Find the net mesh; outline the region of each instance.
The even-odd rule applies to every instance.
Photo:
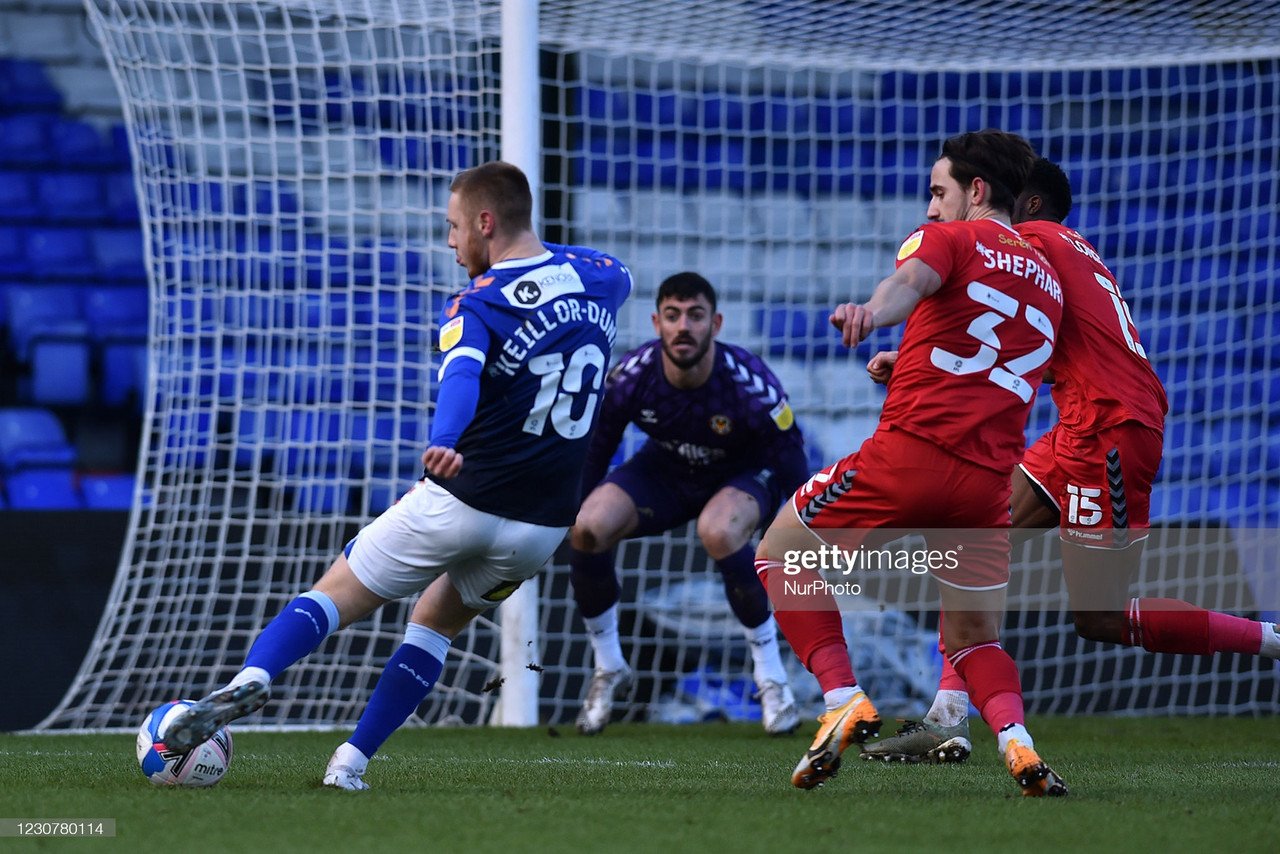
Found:
[[[1272,411],[1280,393],[1280,315],[1276,311],[1280,13],[1271,3],[978,3],[564,2],[541,4],[544,237],[597,246],[625,260],[638,290],[620,319],[620,350],[652,337],[648,316],[658,282],[681,269],[701,270],[721,291],[725,339],[762,353],[791,395],[815,467],[849,452],[873,429],[883,395],[863,374],[865,359],[898,339],[883,331],[854,352],[842,352],[824,325],[830,305],[868,294],[924,212],[928,169],[946,135],[993,125],[1023,134],[1069,172],[1078,200],[1069,223],[1092,239],[1117,276],[1171,399],[1165,456],[1152,511],[1157,523],[1274,528],[1280,515],[1280,432]],[[441,235],[448,181],[457,170],[497,156],[500,132],[497,1],[232,4],[90,0],[86,3],[124,98],[148,245],[153,303],[152,382],[141,461],[142,498],[107,611],[78,679],[45,728],[130,727],[158,701],[207,691],[231,675],[260,626],[321,573],[339,547],[415,478],[434,391],[432,333],[441,298],[463,282]],[[625,544],[619,551],[624,646],[641,679],[628,715],[661,720],[757,716],[746,644],[723,599],[719,580],[690,529]],[[1276,671],[1249,658],[1156,656],[1078,642],[1063,612],[1035,607],[1057,595],[1054,545],[1030,544],[1013,585],[1022,608],[1005,626],[1033,711],[1257,713],[1280,709]],[[403,604],[342,631],[283,677],[259,722],[270,725],[352,723],[404,627]],[[858,676],[886,712],[917,713],[935,686],[934,618],[905,608],[847,615]],[[541,585],[541,716],[554,723],[573,720],[590,664],[563,563],[553,561]],[[481,619],[460,641],[420,720],[482,722],[491,710],[498,644],[494,621]],[[1240,560],[1235,586],[1188,580],[1178,594],[1214,608],[1251,612],[1262,559]],[[1177,576],[1181,552],[1171,546],[1147,557],[1146,577]],[[1047,396],[1033,410],[1032,438],[1054,420]],[[816,703],[817,684],[800,671],[794,682],[803,702]]]

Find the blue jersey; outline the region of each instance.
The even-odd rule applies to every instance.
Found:
[[[580,476],[590,436],[602,398],[602,388],[616,331],[616,313],[631,291],[631,275],[619,261],[593,249],[546,244],[548,252],[536,257],[499,262],[451,299],[442,312],[439,345],[442,354],[440,397],[431,433],[431,444],[452,447],[465,458],[461,472],[455,479],[432,479],[469,506],[503,517],[548,526],[572,525],[580,502]],[[461,435],[453,436],[450,424],[456,424]]]
[[[656,469],[686,482],[711,486],[745,472],[769,470],[778,473],[792,490],[808,476],[802,436],[780,382],[758,356],[741,347],[717,341],[714,366],[708,379],[696,389],[678,389],[664,377],[661,341],[655,340],[623,355],[609,376],[599,429],[593,438],[584,475],[583,488],[588,491],[603,478],[626,425],[633,422],[650,437],[639,453]]]

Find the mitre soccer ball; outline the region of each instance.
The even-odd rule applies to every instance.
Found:
[[[180,700],[167,703],[152,711],[143,722],[137,734],[136,745],[137,758],[143,775],[154,784],[160,786],[206,787],[216,784],[228,770],[232,755],[232,736],[227,726],[220,729],[208,741],[185,753],[170,750],[164,743],[164,734],[172,720],[195,702],[190,700]]]

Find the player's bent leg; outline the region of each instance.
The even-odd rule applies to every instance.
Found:
[[[573,596],[584,622],[593,653],[593,672],[575,725],[579,732],[588,735],[599,733],[611,720],[615,701],[626,697],[633,683],[633,677],[622,650],[619,636],[617,607],[621,592],[614,565],[612,548],[639,526],[639,513],[634,500],[623,488],[613,482],[605,482],[592,491],[583,504],[569,536],[571,550],[569,561]]]
[[[811,745],[794,769],[791,779],[794,786],[805,789],[818,787],[836,775],[841,765],[841,754],[853,744],[859,744],[878,733],[881,722],[874,705],[858,685],[851,664],[839,612],[833,597],[821,584],[803,601],[794,601],[785,592],[783,581],[789,577],[802,586],[822,581],[813,570],[789,574],[786,555],[794,550],[811,549],[824,545],[817,535],[801,522],[791,500],[782,507],[764,535],[757,550],[756,569],[776,607],[775,618],[793,650],[805,666],[818,680],[827,710],[818,718],[819,728]]]
[[[1009,770],[1025,796],[1060,796],[1068,794],[1066,784],[1039,756],[1026,726],[1020,678],[1015,664],[997,640],[999,626],[1004,614],[1005,587],[982,590],[963,589],[940,582],[944,613],[943,640],[950,662],[967,686],[973,702],[996,735],[999,748]]]
[[[345,555],[339,555],[314,589],[292,600],[262,631],[251,647],[241,671],[230,683],[197,701],[171,723],[166,733],[166,744],[175,750],[188,751],[207,740],[222,727],[261,708],[268,700],[270,682],[286,668],[307,655],[337,629],[365,616],[387,601],[364,586],[353,573]]]
[[[748,543],[760,520],[762,496],[757,496],[731,485],[719,489],[707,502],[697,519],[697,531],[707,553],[714,560],[722,578],[727,602],[743,628],[753,658],[753,676],[762,710],[762,727],[771,735],[789,734],[799,727],[801,720],[782,660],[776,623],[769,611],[768,595],[754,569],[754,551]]]
[[[322,781],[325,786],[348,790],[364,790],[370,787],[363,777],[370,759],[426,698],[440,677],[451,642],[482,609],[472,608],[465,603],[448,575],[442,575],[431,583],[416,604],[402,644],[388,662],[351,738],[339,746],[329,761]]]

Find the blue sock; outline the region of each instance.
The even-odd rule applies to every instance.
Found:
[[[245,661],[245,667],[261,667],[273,679],[281,672],[316,649],[322,641],[339,627],[339,615],[335,603],[324,593],[308,591],[289,603],[261,632],[251,647]]]
[[[583,618],[592,618],[602,614],[619,601],[621,594],[621,589],[615,570],[613,548],[597,554],[591,554],[571,548],[569,557],[570,575],[574,600]]]
[[[755,549],[748,544],[738,551],[716,562],[717,567],[721,573],[727,601],[740,623],[747,628],[759,627],[770,615],[768,594],[754,569]]]
[[[370,759],[393,732],[403,724],[427,696],[440,676],[451,641],[441,633],[411,622],[406,629],[404,641],[388,662],[349,742]]]

